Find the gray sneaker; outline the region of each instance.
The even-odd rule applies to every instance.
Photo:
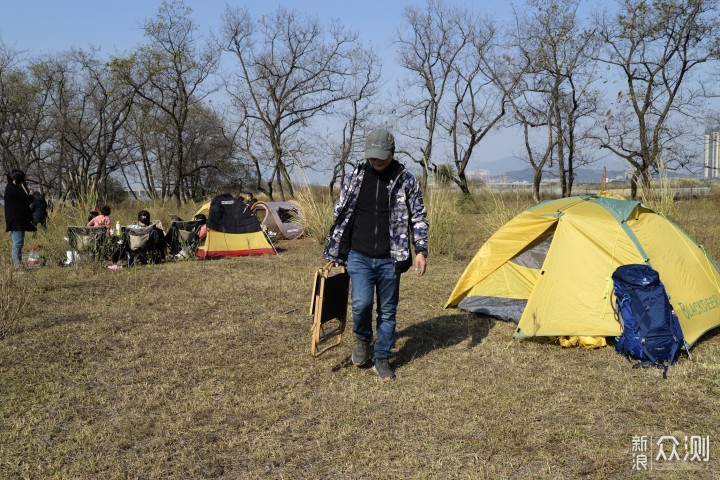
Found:
[[[377,358],[374,362],[373,371],[378,374],[379,378],[384,382],[389,382],[395,379],[395,375],[389,364],[389,360],[386,358]]]
[[[351,360],[353,364],[359,367],[367,363],[369,356],[370,342],[366,341],[367,340],[356,339],[355,346],[352,352]]]

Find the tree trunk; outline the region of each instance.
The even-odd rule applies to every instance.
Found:
[[[536,202],[540,202],[541,198],[540,193],[540,185],[542,178],[542,168],[536,168],[534,173],[532,193],[533,199]]]
[[[467,181],[467,178],[464,172],[464,171],[458,173],[457,178],[458,176],[458,180],[457,184],[459,187],[461,191],[464,196],[470,196],[470,192]]]

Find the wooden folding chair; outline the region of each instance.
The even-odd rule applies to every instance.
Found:
[[[314,318],[311,330],[312,338],[310,352],[312,356],[316,357],[331,348],[340,344],[345,327],[347,314],[349,285],[349,277],[344,266],[339,267],[340,272],[333,275],[329,275],[333,267],[333,262],[329,262],[323,267],[318,269],[315,274],[310,309],[310,313]]]

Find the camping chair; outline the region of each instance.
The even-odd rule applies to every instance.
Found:
[[[67,237],[70,248],[73,252],[81,258],[85,257],[95,260],[101,260],[105,255],[105,247],[107,234],[107,230],[105,226],[95,227],[69,226],[67,232]]]
[[[310,313],[313,317],[311,348],[311,355],[316,357],[331,348],[340,344],[346,323],[349,285],[349,276],[346,271],[345,267],[341,266],[338,274],[330,276],[330,272],[333,267],[333,262],[329,262],[324,266],[316,271],[313,286],[310,309]]]
[[[154,264],[162,262],[165,257],[165,246],[164,235],[160,226],[159,222],[154,222],[146,227],[127,227],[124,232],[125,256],[127,261],[127,265],[131,266],[137,262],[144,264]]]
[[[195,220],[193,221],[173,221],[169,229],[166,239],[170,255],[176,255],[185,252],[191,256],[195,256],[197,248],[199,244],[199,239],[198,234],[203,224],[203,220]]]

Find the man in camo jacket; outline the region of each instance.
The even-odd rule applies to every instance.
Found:
[[[379,129],[371,132],[367,138],[365,158],[346,179],[334,211],[335,220],[326,241],[323,258],[346,266],[352,283],[351,297],[355,339],[352,360],[355,365],[361,366],[367,363],[373,335],[372,320],[374,298],[377,293],[378,314],[376,324],[377,338],[374,345],[374,370],[383,381],[391,381],[396,377],[388,362],[395,339],[396,313],[399,297],[400,275],[408,270],[413,263],[418,276],[422,276],[426,270],[428,223],[421,192],[413,175],[394,158],[395,145],[393,135],[386,130]],[[411,240],[415,251],[414,262],[410,248]]]

